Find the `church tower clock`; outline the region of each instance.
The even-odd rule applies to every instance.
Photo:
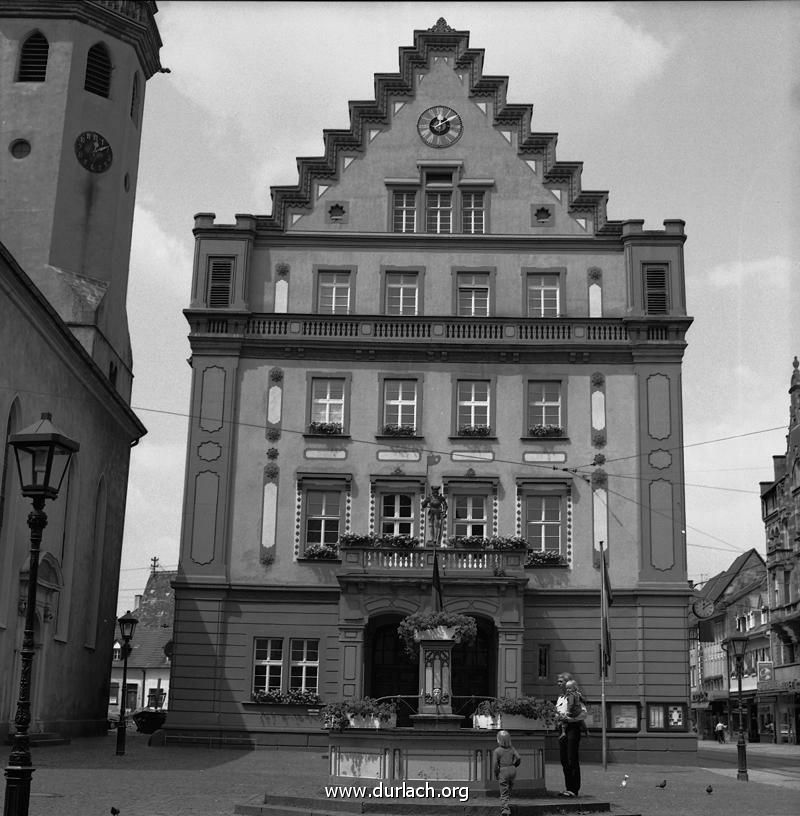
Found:
[[[163,69],[159,59],[161,41],[155,20],[157,5],[151,0],[4,0],[0,7],[0,239],[126,400],[130,400],[132,362],[126,310],[129,262],[146,80]]]

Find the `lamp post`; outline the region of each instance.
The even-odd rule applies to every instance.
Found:
[[[30,529],[30,550],[24,632],[20,654],[20,670],[19,689],[15,720],[15,730],[8,765],[5,769],[6,785],[3,816],[27,816],[29,809],[31,780],[33,771],[28,730],[31,722],[31,684],[36,613],[39,557],[43,531],[47,524],[47,517],[44,511],[45,501],[57,498],[72,456],[79,448],[79,444],[56,429],[49,413],[43,413],[40,420],[18,433],[10,436],[8,443],[14,451],[22,495],[32,500],[33,507],[26,521]]]
[[[127,662],[131,649],[130,642],[133,636],[138,621],[128,610],[125,615],[121,616],[118,621],[123,644],[121,649],[123,660],[123,671],[121,693],[120,714],[117,727],[116,755],[125,755],[127,693],[126,689],[127,675]]]
[[[746,746],[743,727],[742,681],[743,671],[743,665],[748,639],[745,635],[733,635],[722,643],[728,653],[732,652],[735,659],[738,688],[739,730],[737,745],[738,760],[737,781],[749,781],[746,756]]]

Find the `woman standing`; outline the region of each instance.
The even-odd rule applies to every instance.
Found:
[[[560,694],[556,704],[557,724],[561,729],[559,740],[559,753],[563,771],[565,788],[559,795],[565,797],[578,797],[581,785],[581,778],[579,754],[580,739],[585,726],[584,720],[585,716],[581,714],[581,696],[573,677],[569,672],[558,674],[557,680]]]

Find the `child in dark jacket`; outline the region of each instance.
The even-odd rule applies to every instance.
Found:
[[[517,769],[521,762],[521,756],[513,746],[509,732],[505,730],[500,730],[497,735],[498,746],[493,753],[493,767],[495,779],[499,781],[499,786],[501,805],[501,816],[511,816],[510,800]]]
[[[585,723],[585,716],[583,716],[583,705],[584,703],[582,695],[575,680],[568,680],[565,685],[565,695],[567,699],[567,709],[560,721],[560,732],[559,739],[566,739],[567,727],[567,722],[580,722],[581,726],[581,734],[585,736],[588,735],[588,729]]]

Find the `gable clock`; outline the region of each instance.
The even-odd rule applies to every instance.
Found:
[[[463,132],[463,125],[460,115],[453,109],[445,105],[438,105],[427,109],[420,115],[417,125],[418,132],[421,138],[427,145],[437,148],[446,148],[457,142]]]

